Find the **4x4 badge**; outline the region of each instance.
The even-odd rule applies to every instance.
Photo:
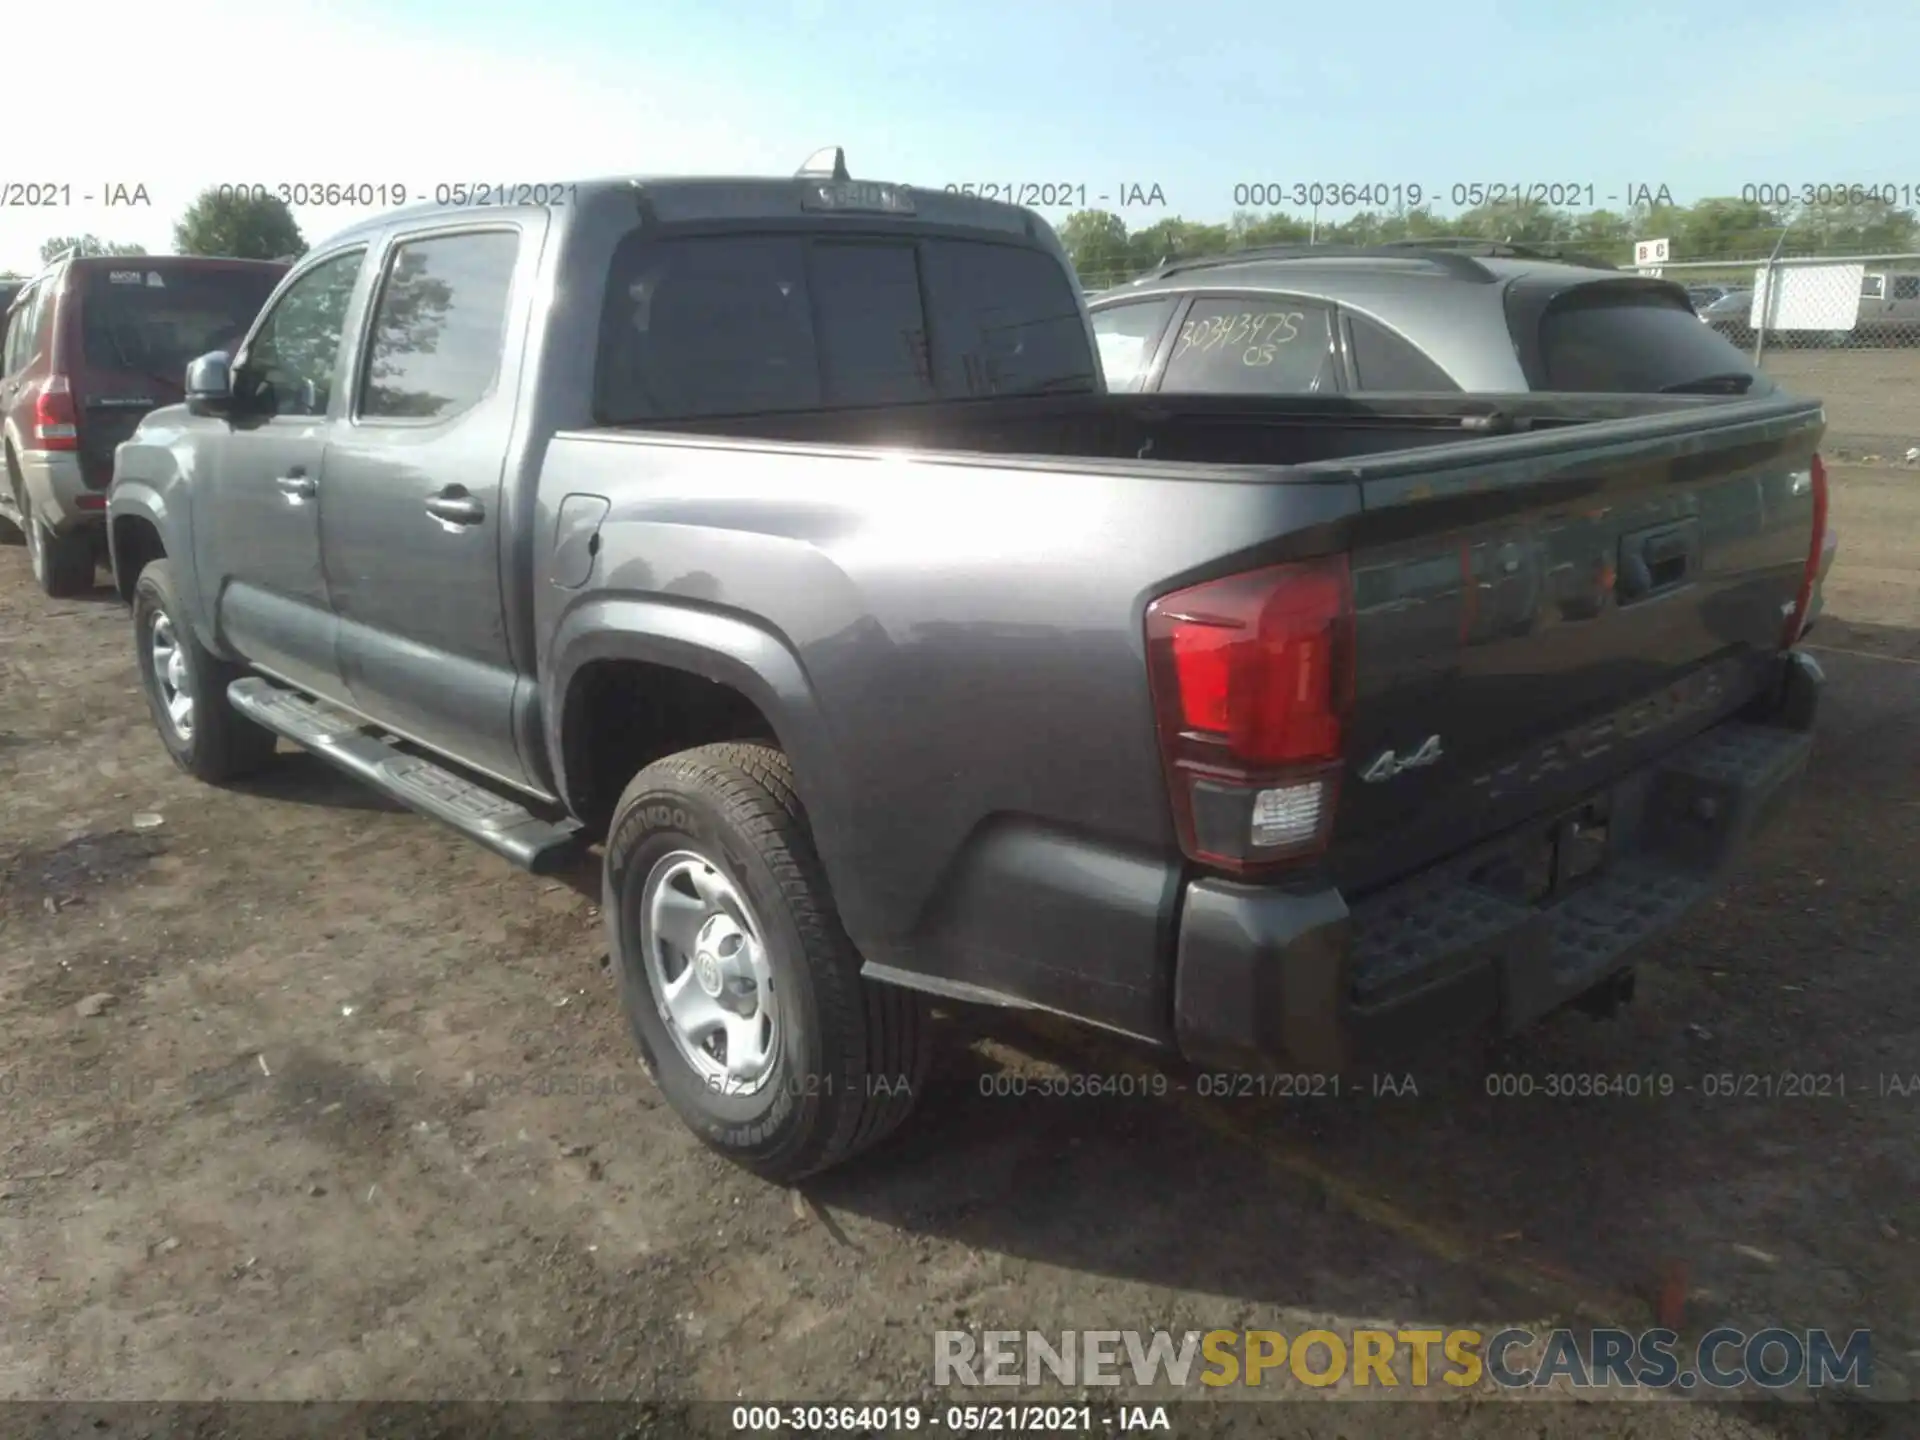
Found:
[[[1394,778],[1407,771],[1431,765],[1442,759],[1443,752],[1440,737],[1432,734],[1414,751],[1403,758],[1390,748],[1378,756],[1360,773],[1363,781],[1374,783]]]

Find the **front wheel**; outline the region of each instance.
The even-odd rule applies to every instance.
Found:
[[[144,690],[155,725],[172,759],[184,771],[208,783],[221,783],[260,768],[275,754],[276,736],[232,709],[225,688],[242,672],[212,654],[199,642],[177,592],[168,560],[155,560],[141,571],[134,588],[133,616],[137,661]]]
[[[923,1003],[913,993],[861,979],[859,956],[841,927],[784,754],[760,744],[718,744],[682,752],[641,770],[618,801],[606,845],[604,909],[625,1012],[648,1071],[679,1116],[710,1147],[766,1178],[788,1182],[839,1164],[884,1138],[908,1117],[926,1076],[929,1051]]]

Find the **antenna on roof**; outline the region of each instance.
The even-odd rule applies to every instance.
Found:
[[[796,173],[796,177],[827,176],[837,181],[850,180],[843,147],[833,146],[823,148],[813,153]]]

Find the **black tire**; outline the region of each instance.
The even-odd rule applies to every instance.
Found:
[[[5,450],[5,468],[4,481],[17,513],[24,517],[26,510],[23,488],[12,449],[9,445]],[[24,545],[25,533],[20,524],[0,515],[0,545]]]
[[[259,769],[273,757],[277,737],[233,710],[225,694],[229,684],[245,672],[209,653],[195,635],[186,607],[180,602],[167,560],[154,560],[142,570],[135,584],[132,608],[136,653],[143,689],[158,733],[173,760],[181,769],[203,781],[217,785]],[[170,713],[156,670],[153,639],[157,625],[163,616],[182,661],[183,673],[178,688],[192,699],[191,722],[185,734]]]
[[[33,512],[30,501],[22,494],[19,501],[28,545],[31,571],[42,592],[52,598],[72,598],[92,592],[96,579],[96,551],[92,535],[84,531],[55,535]]]
[[[727,743],[680,752],[645,768],[629,784],[615,809],[605,850],[603,907],[625,1012],[647,1070],[682,1120],[711,1148],[767,1179],[790,1182],[841,1163],[885,1138],[909,1116],[926,1077],[930,1051],[924,1002],[913,992],[861,979],[860,957],[841,927],[784,754],[764,745]],[[761,930],[778,1008],[779,1046],[770,1076],[754,1094],[731,1093],[697,1071],[670,1030],[643,950],[643,891],[657,864],[681,851],[716,868],[746,900]]]

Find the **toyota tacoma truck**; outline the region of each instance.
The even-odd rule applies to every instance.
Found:
[[[263,765],[288,740],[536,874],[602,847],[605,922],[626,1018],[658,1088],[704,1141],[757,1173],[789,1180],[843,1161],[890,1133],[909,1112],[928,1063],[927,1005],[966,1001],[1057,1013],[1215,1065],[1351,1073],[1426,1035],[1511,1032],[1570,1002],[1617,1004],[1639,943],[1673,925],[1782,805],[1808,758],[1821,672],[1796,644],[1811,613],[1826,527],[1821,407],[1777,392],[1657,395],[1237,396],[1108,394],[1073,270],[1045,222],[1016,206],[850,178],[839,159],[786,178],[617,180],[506,193],[503,205],[401,210],[319,245],[284,278],[237,349],[193,362],[184,404],[154,411],[119,450],[108,512],[115,581],[131,606],[138,668],[162,743],[185,771],[216,784]]]

